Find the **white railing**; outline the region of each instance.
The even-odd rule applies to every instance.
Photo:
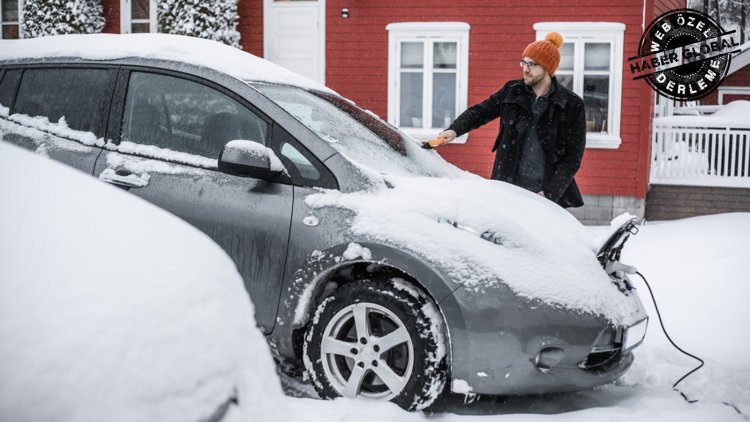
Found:
[[[678,122],[661,123],[659,118],[654,120],[653,134],[652,165],[650,182],[656,184],[674,184],[707,186],[740,187],[750,188],[750,115],[748,121],[740,124],[733,124],[731,128],[692,127],[692,122]],[[703,121],[695,124],[707,124]]]

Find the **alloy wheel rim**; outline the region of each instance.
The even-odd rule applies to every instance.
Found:
[[[363,302],[350,305],[337,312],[326,326],[321,343],[321,360],[324,371],[332,387],[342,396],[350,398],[357,397],[380,400],[389,400],[397,395],[403,390],[412,374],[414,363],[414,346],[405,324],[390,310],[382,306],[372,303]]]

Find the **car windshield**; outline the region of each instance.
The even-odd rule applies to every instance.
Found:
[[[324,140],[328,142],[342,155],[359,166],[384,174],[411,176],[446,176],[455,169],[443,161],[424,155],[427,151],[421,150],[417,143],[370,112],[363,110],[342,97],[325,93],[309,91],[300,88],[282,85],[255,84],[254,87],[280,106]]]

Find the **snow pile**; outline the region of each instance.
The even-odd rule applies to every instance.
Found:
[[[370,192],[343,193],[332,191],[307,196],[306,203],[313,208],[329,206],[352,210],[356,215],[351,227],[355,234],[407,250],[433,262],[436,267],[444,269],[452,279],[463,283],[467,288],[482,292],[486,286],[502,282],[523,297],[540,299],[548,303],[605,316],[616,323],[633,323],[638,307],[619,292],[597,261],[595,254],[599,247],[588,232],[571,214],[542,197],[509,184],[477,178],[465,179],[405,178],[393,176],[385,178],[392,187]]]
[[[163,33],[192,36],[221,42],[234,47],[239,48],[240,33],[236,30],[239,19],[237,8],[237,0],[224,0],[207,2],[203,0],[159,0],[157,4],[157,18],[159,25],[159,32]]]
[[[104,28],[105,22],[101,0],[79,0],[75,1],[61,0],[24,0],[23,5],[23,18],[21,22],[21,28],[24,38],[32,38],[52,35],[73,34],[88,34],[101,32]]]
[[[167,421],[206,420],[228,404],[227,420],[286,420],[286,410],[267,344],[253,322],[253,308],[233,263],[211,239],[164,211],[65,166],[0,142],[0,195],[3,205],[0,217],[0,419],[11,421],[127,421],[142,420]]]
[[[679,115],[662,117],[654,119],[654,124],[664,126],[676,126],[706,128],[731,128],[750,129],[750,121],[747,120],[750,115],[750,101],[744,100],[736,100],[725,105],[711,115],[701,115],[697,116]]]
[[[73,57],[91,60],[111,60],[130,57],[156,58],[183,62],[214,69],[228,74],[245,81],[260,81],[287,84],[332,93],[332,91],[320,84],[253,55],[218,42],[191,37],[167,34],[93,34],[89,35],[68,35],[18,40],[0,40],[0,60],[58,57]]]

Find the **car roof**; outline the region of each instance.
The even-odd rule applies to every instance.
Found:
[[[125,58],[159,59],[186,63],[213,69],[247,82],[263,82],[290,85],[313,90],[335,93],[323,85],[268,61],[236,48],[214,41],[180,35],[164,34],[79,34],[42,37],[30,39],[0,41],[0,60],[71,58],[99,61],[109,61]]]

